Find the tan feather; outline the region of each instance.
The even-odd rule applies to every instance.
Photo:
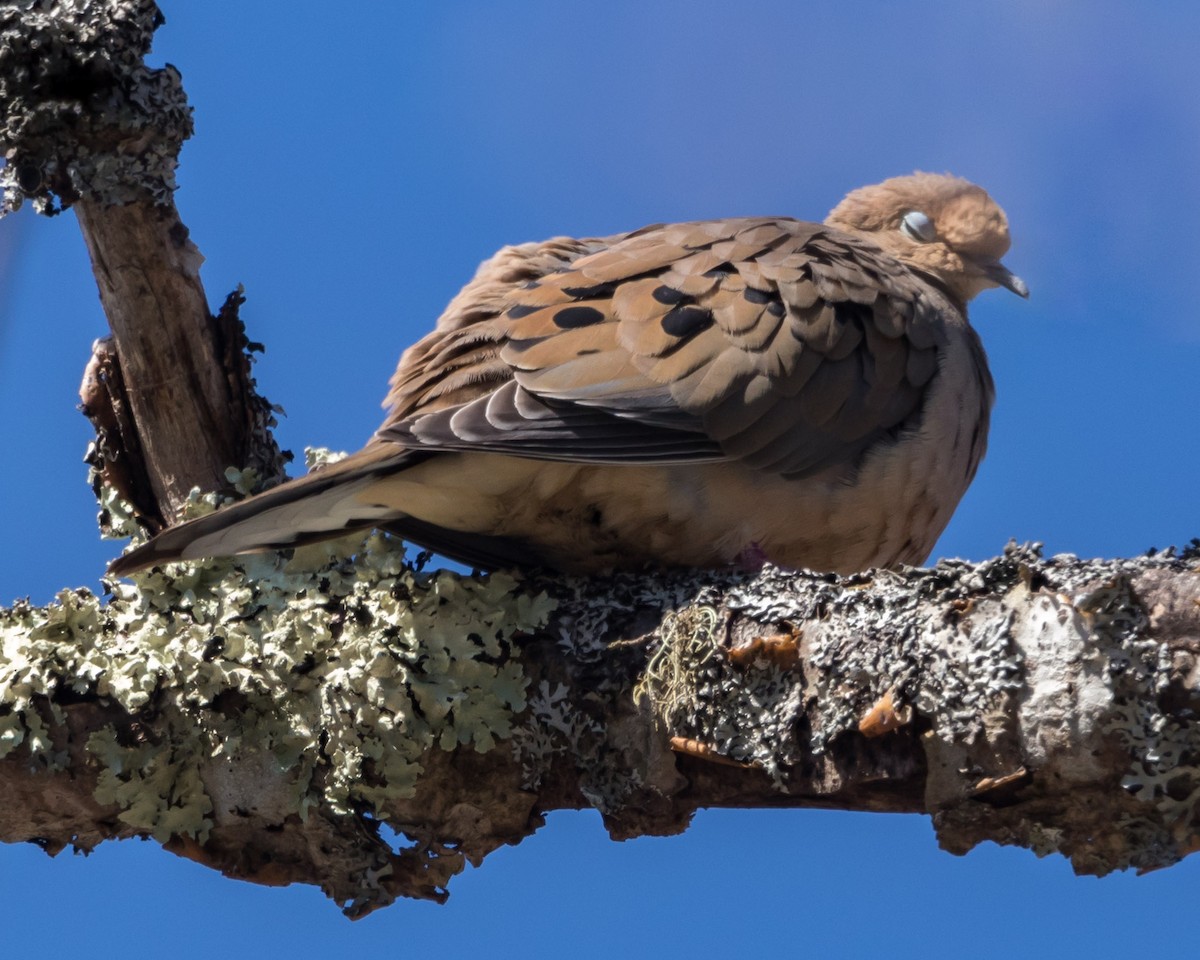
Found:
[[[632,358],[641,371],[657,384],[670,385],[685,378],[690,374],[711,362],[716,354],[729,346],[721,331],[714,326],[692,337],[660,356],[648,354],[637,354]]]

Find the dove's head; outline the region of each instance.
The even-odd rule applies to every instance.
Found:
[[[1005,214],[983,189],[957,176],[916,173],[852,191],[828,216],[825,223],[868,239],[899,260],[940,282],[965,303],[983,290],[1001,285],[1025,298],[1030,294],[1025,283],[1002,264],[1000,259],[1008,250],[1011,243]]]

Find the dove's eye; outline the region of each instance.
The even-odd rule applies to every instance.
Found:
[[[904,215],[901,221],[901,229],[904,234],[916,242],[921,243],[931,242],[937,239],[937,234],[933,222],[925,213],[918,211],[912,211]]]

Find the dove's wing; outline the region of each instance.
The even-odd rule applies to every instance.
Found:
[[[745,218],[648,227],[612,241],[582,241],[544,264],[548,272],[498,286],[483,270],[476,281],[485,295],[459,297],[434,331],[406,353],[393,381],[390,416],[377,436],[412,449],[490,451],[540,459],[590,463],[635,464],[735,460],[785,476],[799,476],[849,461],[914,415],[937,368],[937,346],[945,339],[944,319],[913,273],[869,243],[823,225],[780,218]]]

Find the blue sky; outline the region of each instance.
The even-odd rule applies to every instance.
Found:
[[[768,213],[819,219],[850,188],[916,169],[954,172],[984,185],[1007,210],[1016,242],[1007,262],[1033,289],[1029,303],[997,290],[972,306],[999,388],[989,455],[936,552],[979,559],[997,553],[1008,538],[1044,541],[1051,552],[1120,556],[1200,535],[1194,478],[1200,473],[1195,374],[1200,367],[1200,307],[1194,295],[1200,254],[1200,7],[1182,2],[860,2],[608,0],[605,4],[446,2],[338,6],[298,0],[278,22],[278,5],[160,0],[167,17],[153,54],[178,66],[196,113],[196,136],[183,150],[178,206],[207,260],[203,275],[211,302],[244,282],[250,335],[268,346],[256,369],[261,390],[289,412],[277,435],[286,447],[357,448],[377,425],[386,381],[402,348],[422,333],[480,260],[505,242],[618,232],[655,221]],[[43,945],[45,924],[69,920],[99,958],[157,943],[180,957],[273,955],[648,956],[801,950],[847,956],[1009,957],[1015,949],[1089,958],[1138,950],[1168,934],[1150,918],[1189,915],[1200,868],[1191,862],[1145,877],[1074,878],[1064,860],[987,846],[961,859],[938,852],[927,819],[806,812],[703,812],[685,837],[611,844],[594,814],[556,814],[538,835],[455,880],[447,907],[404,903],[351,926],[312,888],[269,890],[231,882],[142,842],[103,846],[88,859],[0,848],[0,898],[21,910],[12,949]],[[98,540],[81,458],[90,433],[75,394],[91,341],[106,329],[74,216],[40,221],[25,211],[0,225],[0,402],[11,461],[0,479],[7,547],[0,562],[3,596],[47,600],[60,586],[93,584],[116,547]]]

